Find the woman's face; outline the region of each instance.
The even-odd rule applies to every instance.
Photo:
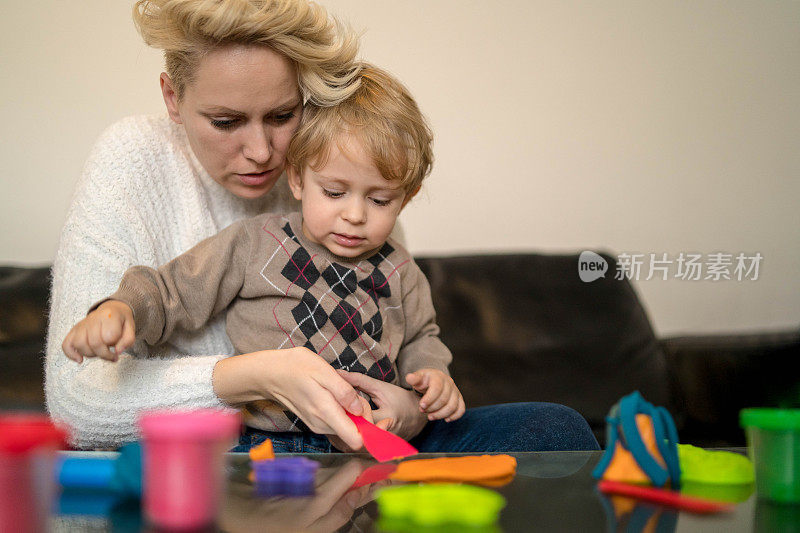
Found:
[[[172,82],[165,72],[161,76],[162,92],[170,117],[185,128],[191,148],[202,165],[212,178],[230,192],[242,198],[257,198],[269,192],[283,171],[286,151],[292,136],[299,124],[302,104],[295,68],[291,61],[267,47],[235,45],[213,50],[201,60],[194,80],[185,87],[182,99],[178,101]]]

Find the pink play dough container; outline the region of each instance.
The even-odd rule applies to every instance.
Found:
[[[238,434],[240,423],[239,415],[234,412],[209,409],[187,411],[156,411],[143,413],[139,420],[143,443],[143,473],[144,512],[149,522],[158,527],[180,530],[199,528],[213,523],[217,514],[224,484],[224,453]]]
[[[27,533],[34,533],[46,530],[46,523],[49,516],[54,494],[53,462],[56,450],[66,445],[67,431],[57,426],[46,415],[18,413],[0,413],[0,531]]]

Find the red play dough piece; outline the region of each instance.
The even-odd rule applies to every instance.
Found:
[[[362,417],[347,413],[356,426],[364,441],[364,445],[369,453],[379,462],[383,462],[418,454],[417,450],[407,442],[401,438],[391,433],[379,428]]]

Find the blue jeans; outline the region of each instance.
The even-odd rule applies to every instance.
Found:
[[[460,419],[448,423],[441,420],[428,423],[419,435],[411,439],[410,443],[423,453],[456,452],[470,453],[571,450],[600,450],[599,446],[588,424],[582,416],[572,409],[559,404],[534,402],[491,405],[468,409]],[[336,452],[325,436],[313,433],[269,432],[249,428],[240,438],[239,445],[230,451],[245,452],[269,438],[276,453],[317,453]]]

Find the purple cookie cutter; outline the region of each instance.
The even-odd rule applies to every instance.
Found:
[[[255,480],[255,488],[257,496],[274,496],[278,495],[299,496],[309,495],[314,493],[315,474],[319,466],[319,462],[302,457],[286,457],[252,462]]]

